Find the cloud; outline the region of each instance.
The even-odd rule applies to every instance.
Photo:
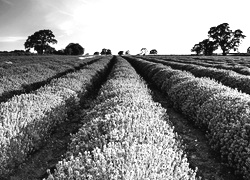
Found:
[[[58,25],[58,26],[65,34],[69,36],[70,35],[74,33],[74,27],[72,22],[70,21],[66,21]]]
[[[28,37],[23,37],[17,36],[15,37],[0,37],[0,42],[14,42],[26,39]]]
[[[59,7],[55,5],[51,4],[47,4],[48,7],[52,9],[50,10],[53,10],[54,13],[57,13],[71,17],[73,17],[72,13],[68,11],[67,10],[65,7]]]
[[[13,5],[15,5],[13,3],[8,0],[1,0],[2,2],[12,6]]]

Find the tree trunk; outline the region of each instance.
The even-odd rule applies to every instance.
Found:
[[[41,54],[43,54],[45,47],[44,49],[44,44],[42,44],[41,49]]]
[[[43,54],[43,49],[41,49],[43,48],[39,49],[38,54],[41,55]]]
[[[224,47],[221,48],[223,52],[222,53],[223,56],[226,56],[227,52],[227,49]]]

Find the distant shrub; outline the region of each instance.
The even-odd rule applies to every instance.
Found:
[[[112,55],[112,53],[110,49],[107,49],[106,55]]]
[[[118,54],[118,55],[122,56],[120,55],[123,55],[123,51],[119,51]]]
[[[149,54],[157,54],[157,50],[156,49],[152,49]]]
[[[80,55],[84,54],[84,49],[80,44],[76,43],[71,43],[67,45],[65,49],[66,50],[64,50],[67,55]]]

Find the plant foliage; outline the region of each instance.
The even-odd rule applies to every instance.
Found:
[[[24,45],[25,47],[25,49],[30,50],[30,48],[34,48],[34,50],[36,50],[38,54],[43,54],[45,50],[50,48],[50,44],[56,44],[57,42],[53,33],[51,30],[42,30],[35,32],[33,35],[29,36]]]

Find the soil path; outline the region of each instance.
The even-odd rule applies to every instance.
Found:
[[[197,175],[201,177],[202,180],[244,180],[240,175],[234,175],[233,170],[226,165],[222,163],[220,159],[220,155],[210,148],[206,137],[204,132],[194,126],[194,124],[187,120],[184,116],[177,112],[172,108],[171,102],[165,95],[152,85],[149,85],[149,87],[152,91],[152,96],[153,94],[154,101],[160,103],[167,111],[168,116],[169,114],[169,119],[172,124],[175,128],[175,131],[180,135],[182,140],[185,147],[185,152],[189,161],[191,167],[194,169],[198,167]]]

